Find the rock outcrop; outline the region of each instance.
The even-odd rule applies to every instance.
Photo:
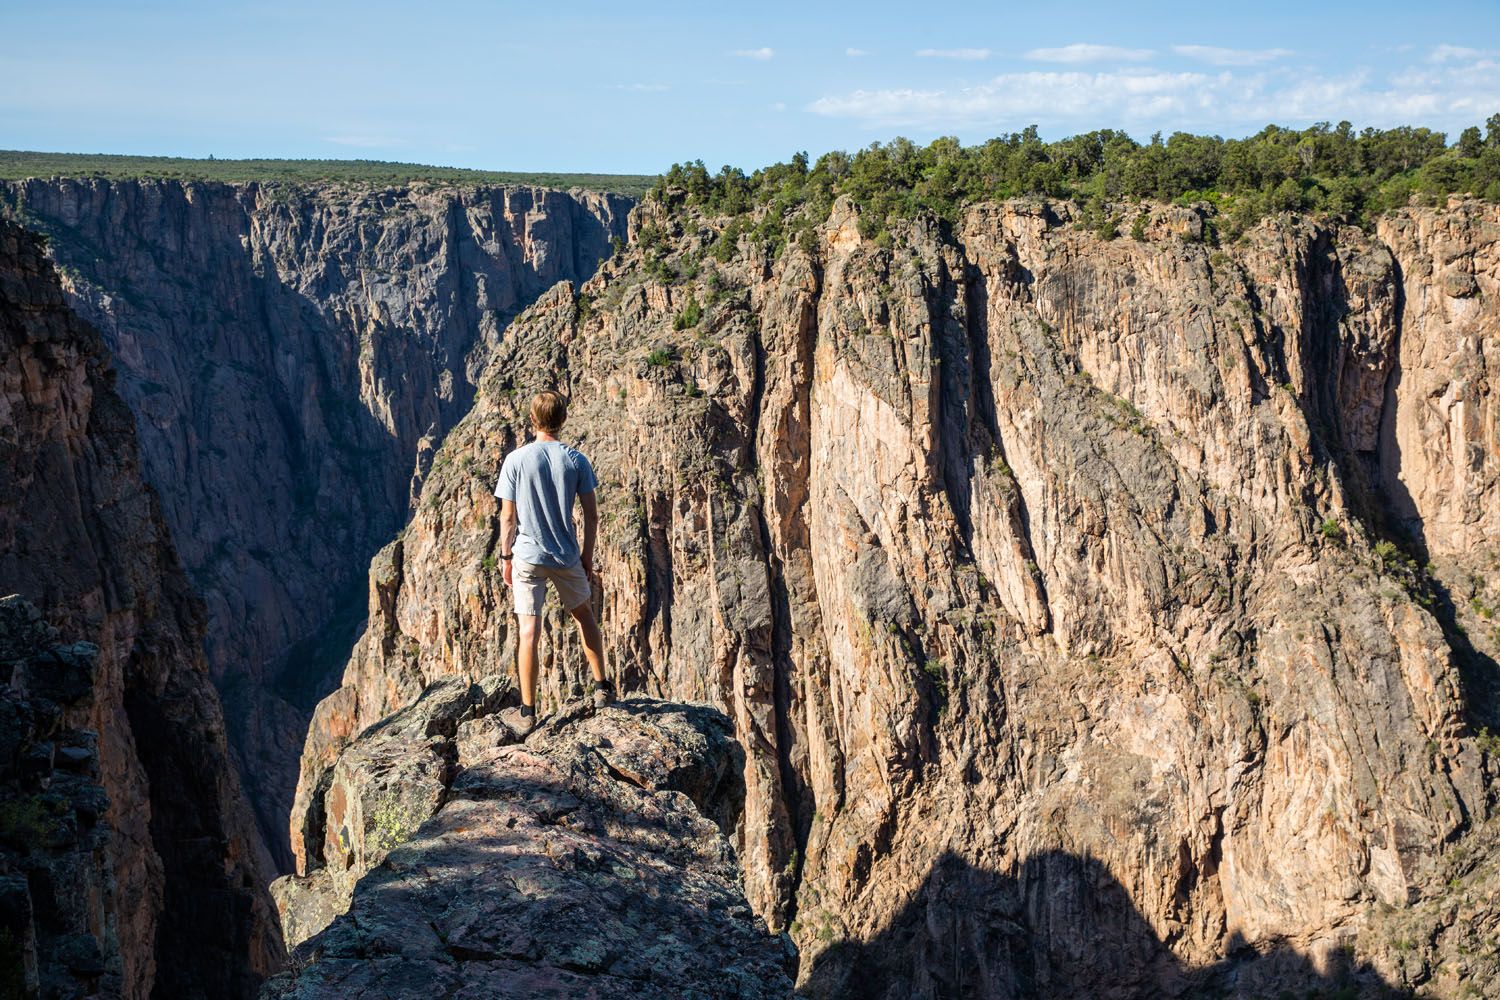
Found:
[[[481,719],[480,731],[493,732],[498,708],[518,701],[510,684],[493,677],[480,684],[452,677],[432,685],[417,700],[363,732],[341,752],[320,788],[298,836],[316,842],[325,864],[302,877],[286,876],[273,884],[288,947],[294,947],[326,927],[334,917],[348,909],[357,881],[444,805],[457,771],[460,728]]]
[[[363,190],[336,186],[59,179],[0,184],[0,211],[48,234],[72,306],[101,331],[120,371],[120,391],[136,414],[145,476],[162,497],[166,520],[208,613],[209,663],[227,709],[231,740],[269,845],[285,863],[284,827],[295,780],[295,763],[312,706],[334,686],[363,614],[363,578],[371,557],[403,524],[439,440],[471,406],[474,381],[510,319],[556,281],[586,279],[624,231],[630,200],[610,195],[525,188]]]
[[[259,839],[229,759],[221,711],[203,658],[203,614],[177,558],[154,495],[142,478],[132,414],[114,388],[113,372],[98,334],[71,311],[38,237],[0,219],[0,593],[19,592],[38,612],[16,599],[0,603],[0,668],[5,674],[0,749],[3,928],[21,930],[4,945],[26,953],[20,975],[37,981],[45,996],[246,997],[285,959],[265,882],[269,869],[255,853]]]
[[[476,403],[436,455],[411,524],[372,563],[368,626],[335,693],[318,706],[305,749],[291,832],[300,872],[330,862],[316,814],[349,737],[416,700],[433,681],[506,672],[515,636],[495,560],[494,475],[503,453],[524,439],[528,394],[556,384],[574,399],[567,433],[600,469],[602,614],[611,668],[628,691],[722,706],[745,750],[746,807],[735,837],[751,905],[802,947],[802,982],[813,996],[1069,995],[1108,981],[1117,996],[1175,995],[1201,987],[1251,995],[1389,980],[1391,943],[1375,917],[1439,893],[1448,857],[1495,807],[1495,763],[1478,728],[1492,724],[1500,527],[1500,445],[1495,396],[1500,209],[1469,203],[1390,214],[1373,234],[1281,216],[1218,248],[1193,210],[1144,207],[1143,239],[1101,239],[1076,222],[1070,205],[1024,202],[971,206],[956,225],[902,224],[888,241],[863,239],[847,202],[817,232],[774,253],[747,235],[723,244],[725,221],[649,200],[632,215],[632,247],[580,288],[555,288],[514,323],[480,380]],[[545,630],[543,707],[565,704],[585,673],[572,633],[554,610]]]
[[[99,781],[96,733],[75,724],[89,715],[97,676],[99,648],[89,643],[63,644],[35,607],[15,595],[0,599],[0,971],[0,997],[121,996],[125,992],[116,916],[115,879],[104,816],[109,801]]]
[[[568,996],[605,998],[791,998],[795,953],[786,938],[770,934],[745,901],[730,838],[743,800],[742,757],[727,718],[712,709],[634,699],[603,710],[572,706],[521,741],[495,712],[510,691],[504,682],[468,686],[448,681],[430,688],[407,712],[359,736],[344,752],[328,800],[341,795],[350,806],[328,805],[328,839],[364,856],[349,910],[294,951],[293,970],[266,984],[266,1000],[326,1000],[354,996],[417,1000],[435,995],[502,997]],[[445,729],[453,767],[427,791],[432,770],[415,763],[426,749],[391,737],[393,730]],[[296,907],[312,897],[285,887],[290,934],[301,918]]]

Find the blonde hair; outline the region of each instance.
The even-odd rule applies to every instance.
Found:
[[[559,392],[545,389],[534,396],[530,406],[530,417],[533,425],[539,432],[554,433],[562,428],[567,416],[567,400]]]

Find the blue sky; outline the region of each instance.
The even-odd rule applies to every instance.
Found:
[[[656,173],[679,159],[752,168],[806,150],[852,149],[901,134],[922,141],[950,133],[970,143],[1035,122],[1048,139],[1098,127],[1122,127],[1143,139],[1157,129],[1244,135],[1271,121],[1291,125],[1347,118],[1358,126],[1412,123],[1455,132],[1500,111],[1500,4],[1493,2],[1264,2],[1225,9],[1206,3],[813,2],[695,3],[502,2],[342,3],[32,2],[3,1],[7,37],[0,58],[0,148],[230,157],[260,156],[388,159],[496,169]]]

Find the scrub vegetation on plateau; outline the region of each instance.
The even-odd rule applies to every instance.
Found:
[[[61,177],[97,177],[105,179],[153,179],[234,183],[336,183],[369,187],[391,187],[423,182],[450,185],[520,185],[562,189],[579,188],[638,197],[656,180],[653,176],[591,173],[492,171],[369,160],[183,158],[0,150],[0,180]]]
[[[1445,133],[1417,127],[1355,130],[1349,122],[1321,123],[1299,130],[1272,125],[1243,140],[1178,133],[1140,143],[1122,131],[1100,130],[1052,142],[1041,139],[1035,126],[968,147],[948,136],[923,147],[902,137],[854,152],[830,151],[811,164],[806,152],[749,174],[728,165],[711,175],[701,160],[672,166],[653,187],[650,196],[667,203],[683,203],[732,220],[726,246],[748,231],[776,251],[825,221],[836,197],[847,194],[860,208],[863,235],[879,239],[893,220],[928,216],[954,223],[963,207],[976,202],[1031,196],[1075,200],[1083,206],[1083,218],[1104,237],[1118,237],[1128,203],[1146,200],[1205,206],[1211,238],[1235,238],[1261,218],[1281,212],[1299,212],[1366,227],[1384,211],[1413,204],[1435,204],[1455,193],[1500,202],[1500,113],[1480,127],[1467,127],[1451,146]]]

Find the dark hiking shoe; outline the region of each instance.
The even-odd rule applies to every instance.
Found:
[[[609,680],[593,682],[593,703],[596,709],[605,707],[615,700],[616,694],[613,683]]]
[[[501,715],[501,720],[522,740],[536,728],[536,716],[534,707],[522,705],[508,710]]]

